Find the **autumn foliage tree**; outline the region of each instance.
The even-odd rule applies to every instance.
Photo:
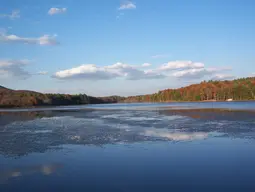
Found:
[[[146,95],[141,95],[128,97],[124,102],[160,102],[183,101],[208,101],[213,100],[220,101],[224,101],[228,99],[239,100],[255,100],[255,77],[249,77],[247,78],[242,78],[230,81],[204,81],[198,84],[195,84],[177,89],[167,89],[154,94]]]
[[[64,94],[44,94],[36,92],[30,91],[19,90],[19,91],[12,90],[2,87],[0,87],[0,107],[20,107],[41,106],[50,106],[71,105],[90,104],[111,103],[115,103],[124,98],[121,97],[115,96],[96,98],[98,97],[92,97],[85,94],[78,94],[74,95]]]

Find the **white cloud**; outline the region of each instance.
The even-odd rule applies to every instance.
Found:
[[[235,78],[235,76],[228,74],[215,74],[212,78],[212,80],[230,80]]]
[[[186,61],[171,61],[167,63],[162,65],[157,69],[156,70],[167,76],[171,76],[175,77],[179,79],[186,79],[186,80],[206,78],[225,78],[225,77],[218,75],[223,71],[227,71],[232,69],[228,67],[212,68],[206,68],[205,64],[200,62]],[[231,75],[230,75],[226,78],[230,78]],[[172,72],[172,74],[168,73]]]
[[[173,72],[173,76],[176,77],[186,79],[199,79],[207,75],[211,75],[212,73],[212,71],[208,71],[207,69],[203,68],[200,68],[196,69],[189,69],[175,72],[174,74]]]
[[[158,79],[165,78],[166,76],[162,74],[155,72],[157,71],[150,70],[144,71],[133,68],[129,68],[129,69],[123,71],[127,72],[125,73],[125,77],[129,80],[133,80],[150,79]]]
[[[67,8],[50,8],[48,12],[49,15],[52,15],[64,13],[67,11]]]
[[[232,78],[232,75],[223,75],[222,72],[227,71],[232,69],[230,68],[224,67],[214,68],[206,68],[204,64],[199,62],[185,61],[172,61],[155,68],[151,68],[144,70],[143,68],[152,66],[148,62],[141,65],[133,65],[121,63],[119,62],[112,65],[104,66],[98,66],[94,64],[87,64],[81,65],[77,67],[56,72],[52,77],[63,80],[68,79],[76,79],[99,80],[106,80],[118,78],[122,78],[128,80],[156,79],[164,78],[169,77],[175,77],[179,79],[188,80],[199,80],[203,78],[206,79],[221,79]]]
[[[159,55],[155,55],[151,56],[151,58],[156,59],[161,58],[165,58],[169,56],[170,55],[164,54],[157,54]]]
[[[100,67],[95,66],[97,65],[91,64],[85,64],[78,67],[73,68],[57,72],[55,74],[53,77],[60,79],[82,79],[101,80],[105,80],[114,78],[120,76],[120,75],[104,68]]]
[[[149,63],[145,63],[141,65],[143,66],[141,67],[148,67],[152,65]]]
[[[15,19],[20,18],[20,11],[18,10],[13,10],[11,14],[0,14],[0,18],[4,18]]]
[[[169,70],[175,70],[179,69],[177,70],[184,69],[195,69],[204,68],[205,65],[204,64],[199,62],[185,61],[172,61],[162,65],[159,69],[160,70],[166,71]]]
[[[40,71],[36,73],[32,73],[28,72],[25,68],[27,68],[25,67],[31,64],[31,61],[26,59],[20,60],[19,60],[4,59],[0,60],[0,79],[9,78],[27,79],[33,75],[46,75],[49,73],[46,71]]]
[[[30,76],[29,72],[28,72],[23,68],[31,62],[28,60],[0,60],[0,78],[6,78],[13,77],[21,79],[25,79],[29,77],[31,77]]]
[[[200,62],[186,61],[170,61],[170,62],[163,64],[158,68],[154,70],[157,71],[166,76],[170,76],[175,77],[179,79],[184,79],[188,80],[193,79],[200,79],[205,77],[208,78],[212,78],[215,76],[215,78],[220,78],[221,76],[219,75],[223,71],[227,71],[232,69],[228,67],[214,68],[206,68],[205,64]],[[230,78],[230,75],[227,77],[225,78]],[[215,75],[219,74],[216,76]]]
[[[12,35],[7,35],[3,33],[1,34],[0,35],[0,42],[13,43],[19,43],[30,44],[47,45],[55,45],[60,44],[57,41],[55,37],[57,36],[53,35],[55,36],[45,35],[44,35],[40,37],[36,38],[24,37],[20,37],[16,35],[10,34]]]
[[[210,77],[214,76],[216,77],[218,72],[226,71],[227,70],[231,70],[228,68],[194,68],[190,69],[187,69],[175,72],[172,75],[175,77],[185,79],[200,79],[206,77]],[[222,75],[218,75],[218,77],[223,77]]]
[[[136,9],[136,5],[132,2],[130,1],[126,1],[124,2],[120,5],[119,10],[134,9]]]
[[[54,78],[63,79],[78,79],[99,80],[107,80],[117,78],[124,78],[130,80],[149,79],[153,79],[164,78],[165,76],[155,71],[151,70],[146,71],[140,70],[137,68],[131,65],[121,63],[117,63],[112,65],[106,66],[97,66],[93,64],[87,64],[77,67],[65,70],[56,72],[53,76]]]
[[[42,75],[47,75],[49,73],[46,71],[40,71],[35,74]]]
[[[59,79],[77,79],[100,80],[105,80],[117,78],[123,78],[129,80],[153,79],[157,79],[169,77],[175,77],[179,79],[190,80],[192,79],[197,80],[204,78],[209,79],[217,78],[218,79],[231,78],[231,75],[222,75],[223,71],[231,70],[231,68],[206,68],[203,63],[188,61],[172,61],[162,65],[158,68],[143,70],[142,67],[149,67],[150,65],[149,63],[145,63],[141,65],[132,65],[121,63],[116,63],[112,65],[106,66],[99,66],[92,64],[86,64],[73,68],[56,72],[52,77]]]

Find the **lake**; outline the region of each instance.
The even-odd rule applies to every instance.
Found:
[[[26,109],[0,109],[0,191],[48,191],[116,191],[130,192],[153,191],[157,192],[182,191],[243,191],[255,191],[255,102],[212,102],[190,103],[162,103],[114,104],[54,107]]]

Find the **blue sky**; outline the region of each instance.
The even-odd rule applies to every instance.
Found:
[[[1,4],[0,13],[0,84],[14,89],[28,89],[42,92],[83,93],[98,96],[118,94],[123,96],[157,92],[166,88],[175,88],[210,79],[229,79],[255,75],[255,14],[254,10],[255,0],[160,0],[156,1],[140,0],[131,1],[111,0],[55,0],[36,1],[32,0],[8,1],[0,0]]]

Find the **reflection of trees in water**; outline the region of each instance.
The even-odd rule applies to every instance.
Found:
[[[26,112],[10,112],[12,113],[4,112],[0,112],[0,126],[6,125],[15,121],[26,121],[31,120],[42,117],[48,117],[52,116],[52,112],[50,111],[43,111],[39,112],[33,111],[30,111]]]
[[[107,144],[128,143],[161,140],[181,141],[199,139],[208,137],[208,133],[213,132],[223,133],[224,136],[244,138],[255,138],[255,128],[254,123],[255,117],[255,113],[206,110],[171,110],[149,111],[126,111],[120,110],[106,111],[93,111],[85,110],[83,111],[57,111],[21,113],[9,113],[1,114],[0,119],[9,119],[0,125],[0,154],[11,156],[22,156],[34,152],[44,152],[49,149],[56,150],[65,144],[92,145],[101,146]],[[177,115],[183,118],[171,118]]]
[[[87,109],[85,110],[64,110],[46,111],[28,111],[10,112],[0,112],[0,126],[2,126],[6,125],[15,121],[24,121],[33,120],[37,118],[49,117],[60,116],[73,115],[77,114],[82,111],[82,114],[88,113],[92,111]]]
[[[254,120],[255,118],[255,111],[236,111],[238,110],[233,111],[221,109],[183,109],[179,110],[163,110],[159,111],[159,114],[171,116],[172,115],[177,115],[190,117],[195,119],[210,120],[214,120],[239,121],[243,121]]]
[[[7,170],[4,170],[0,172],[0,184],[3,183],[12,178],[20,177],[34,174],[39,173],[43,174],[44,175],[50,175],[54,173],[58,170],[63,167],[63,165],[58,163],[53,163],[55,164],[37,165],[35,166],[19,167]]]

